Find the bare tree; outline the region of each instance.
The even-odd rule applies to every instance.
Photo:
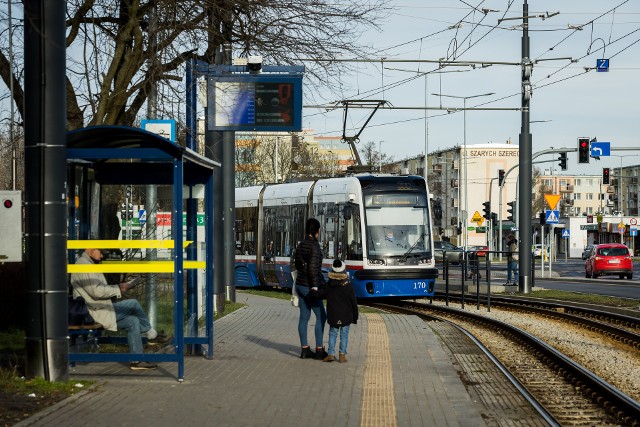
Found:
[[[110,124],[133,125],[139,120],[152,86],[158,84],[158,117],[180,118],[184,109],[184,63],[191,58],[213,63],[223,44],[229,43],[235,56],[262,55],[266,64],[286,65],[303,63],[307,68],[307,84],[339,89],[341,73],[349,66],[344,63],[324,61],[342,55],[359,56],[368,54],[369,49],[357,41],[363,27],[375,27],[377,21],[387,13],[386,0],[358,0],[348,2],[289,0],[161,0],[144,2],[139,0],[68,0],[67,4],[67,106],[68,128],[73,129],[88,125]],[[14,79],[12,98],[23,120],[24,89],[21,85],[22,61],[18,55],[13,70],[9,70],[6,40],[0,43],[0,75],[6,86]],[[23,31],[14,31],[15,37],[22,37]],[[21,40],[16,40],[14,46],[22,46]]]
[[[359,150],[360,156],[364,164],[372,167],[372,170],[378,170],[378,165],[383,165],[389,163],[393,161],[393,156],[390,156],[378,150],[374,141],[369,141],[362,146]]]

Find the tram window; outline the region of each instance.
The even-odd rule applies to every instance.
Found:
[[[363,256],[362,249],[362,235],[360,225],[360,221],[359,206],[352,204],[344,207],[349,209],[349,219],[344,215],[345,219],[344,224],[344,231],[340,234],[344,237],[345,247],[345,259],[350,260],[362,260]]]
[[[241,244],[239,252],[244,255],[255,255],[256,246],[255,245],[255,234],[254,230],[257,229],[257,214],[258,212],[257,207],[245,207],[241,208],[237,208],[235,212],[236,218],[236,242],[239,240]]]

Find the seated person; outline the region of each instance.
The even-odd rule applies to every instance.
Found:
[[[128,290],[132,285],[128,281],[117,285],[109,285],[103,273],[71,273],[71,280],[74,298],[83,297],[90,314],[96,322],[101,324],[105,330],[115,331],[119,328],[127,330],[127,340],[130,353],[137,354],[143,354],[143,347],[142,334],[145,334],[151,344],[157,344],[166,343],[169,339],[155,330],[151,325],[147,316],[136,299],[122,299],[122,293]],[[86,249],[76,262],[78,264],[100,264],[103,257],[102,251],[98,249]],[[130,366],[131,370],[144,370],[155,369],[157,365],[146,362],[132,362]]]

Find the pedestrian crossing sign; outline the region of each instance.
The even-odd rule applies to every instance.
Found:
[[[555,224],[559,223],[559,216],[560,218],[559,210],[546,210],[546,224]]]
[[[565,230],[562,231],[562,237],[565,238],[569,238],[570,236],[570,230],[565,229]]]

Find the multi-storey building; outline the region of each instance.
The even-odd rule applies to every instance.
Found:
[[[516,200],[517,169],[519,150],[518,145],[508,144],[469,144],[452,148],[433,152],[428,155],[427,179],[435,204],[439,204],[442,214],[441,220],[434,218],[434,224],[438,227],[436,233],[458,245],[484,245],[487,241],[487,220],[482,217],[485,202],[491,202],[491,210],[497,219],[508,220],[508,202]],[[385,166],[383,170],[404,174],[408,173],[423,174],[424,156],[408,159]],[[499,170],[505,171],[505,178],[501,194],[499,184]],[[513,224],[503,226],[510,229]]]

